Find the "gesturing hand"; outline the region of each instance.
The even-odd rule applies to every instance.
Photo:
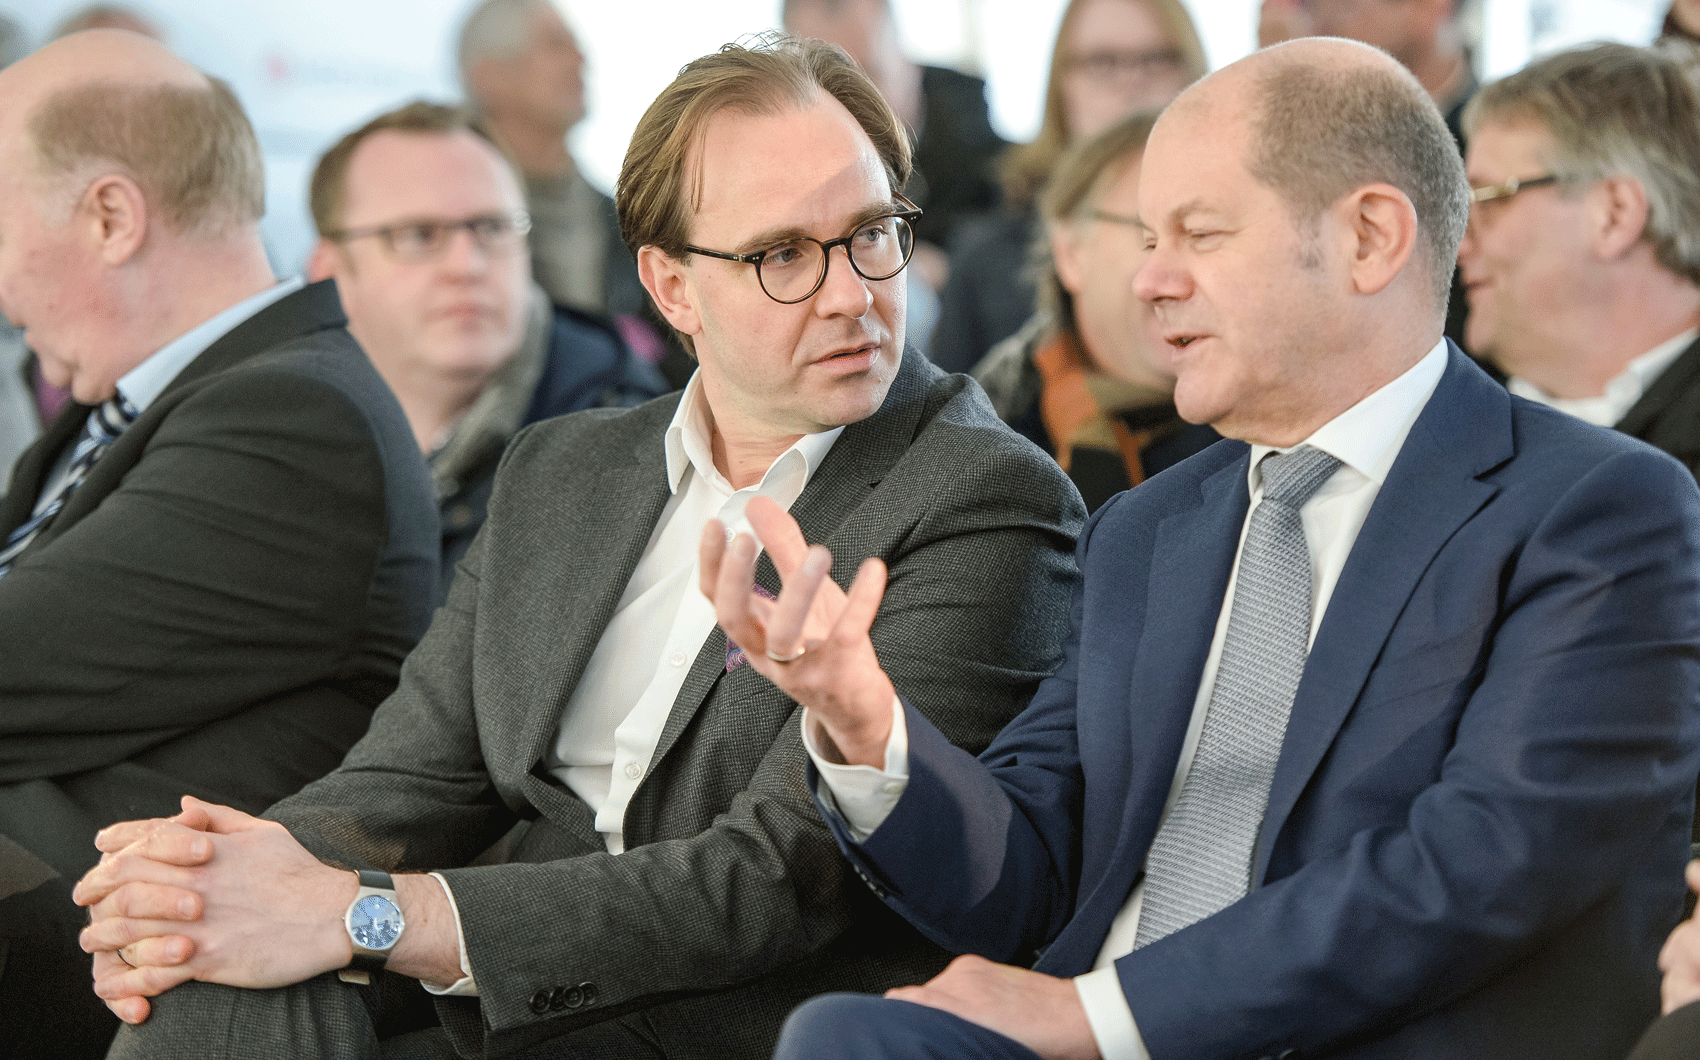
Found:
[[[83,950],[95,954],[95,991],[122,1020],[140,1022],[150,1010],[145,1000],[192,978],[252,988],[288,985],[346,964],[351,949],[340,919],[327,913],[344,909],[357,888],[353,874],[326,866],[301,847],[281,825],[185,796],[183,813],[173,818],[116,824],[96,837],[104,858],[75,887],[73,900],[90,907],[92,922],[79,937]]]
[[[1011,1038],[1048,1060],[1096,1060],[1100,1054],[1073,981],[996,963],[969,954],[956,958],[945,970],[924,985],[903,987],[888,991],[885,996],[942,1010]]]
[[[829,577],[832,559],[825,547],[808,545],[795,521],[776,502],[757,496],[746,507],[746,515],[784,583],[777,600],[768,600],[753,591],[757,546],[747,534],[727,543],[724,526],[712,519],[705,528],[700,547],[700,590],[715,604],[717,620],[729,638],[742,648],[752,667],[814,713],[846,762],[882,766],[895,692],[876,655],[868,633],[885,591],[885,568],[877,558],[864,561],[847,595]]]

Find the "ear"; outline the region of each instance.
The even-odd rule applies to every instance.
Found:
[[[671,326],[680,332],[695,337],[702,331],[701,315],[694,303],[694,296],[688,281],[687,268],[684,263],[652,245],[639,247],[637,258],[639,277],[658,309]]]
[[[316,244],[308,260],[305,271],[305,278],[310,282],[316,282],[336,276],[340,270],[339,265],[341,261],[340,249],[336,244],[321,238]]]
[[[1414,207],[1406,194],[1390,184],[1369,184],[1350,194],[1337,207],[1348,248],[1348,268],[1354,290],[1359,294],[1374,295],[1387,288],[1406,268],[1414,255],[1418,233],[1418,225]]]
[[[145,241],[150,220],[148,208],[142,191],[132,178],[119,174],[108,174],[97,179],[85,190],[79,205],[79,212],[89,238],[96,245],[102,262],[111,267],[123,266],[133,258]]]
[[[1081,254],[1079,226],[1067,223],[1052,223],[1047,226],[1054,267],[1062,286],[1072,295],[1078,295],[1085,282],[1085,269]]]
[[[492,102],[499,102],[506,83],[503,66],[489,57],[485,57],[474,62],[465,71],[466,90],[469,97],[478,101],[479,105],[487,111]]]
[[[1643,185],[1633,177],[1621,175],[1605,178],[1590,194],[1590,216],[1593,248],[1596,254],[1607,260],[1618,258],[1640,243],[1646,232],[1649,215],[1649,204]]]

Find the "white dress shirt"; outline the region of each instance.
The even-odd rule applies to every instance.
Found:
[[[751,532],[743,511],[751,498],[762,494],[789,510],[844,429],[840,427],[802,437],[776,459],[756,485],[735,490],[715,466],[712,455],[712,415],[703,396],[699,373],[688,383],[664,440],[670,496],[642,555],[565,708],[545,768],[588,805],[610,854],[624,852],[623,819],[628,803],[648,771],[653,751],[690,669],[716,624],[714,606],[699,590],[699,539],[709,518],[721,520],[730,536]],[[475,994],[462,931],[460,944],[463,979],[434,993]]]
[[[1409,370],[1321,427],[1303,442],[1339,458],[1341,466],[1300,509],[1313,574],[1311,637],[1314,641],[1330,597],[1366,517],[1411,428],[1436,388],[1447,364],[1447,348],[1443,339]],[[1143,898],[1142,877],[1112,924],[1093,971],[1074,980],[1103,1060],[1149,1060],[1112,962],[1133,950]],[[804,742],[838,808],[858,842],[870,836],[897,803],[907,779],[906,735],[899,706],[892,741],[905,744],[901,760],[894,763],[889,744],[885,772],[824,762],[819,754],[815,727],[806,712],[803,721]],[[1163,815],[1170,813],[1192,764],[1217,674],[1237,577],[1239,559],[1236,555]],[[1251,512],[1262,499],[1260,460],[1275,449],[1253,444],[1247,480],[1250,504],[1240,535],[1241,548]]]
[[[1700,331],[1690,329],[1660,344],[1650,351],[1630,361],[1621,373],[1608,382],[1602,394],[1595,397],[1575,399],[1558,398],[1548,394],[1535,384],[1518,377],[1508,378],[1507,387],[1512,394],[1547,405],[1598,426],[1614,427],[1640,399],[1651,385],[1694,340]]]

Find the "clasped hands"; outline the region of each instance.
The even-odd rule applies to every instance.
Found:
[[[110,826],[95,836],[102,860],[75,886],[73,900],[90,908],[91,923],[79,936],[80,947],[93,955],[94,990],[125,1023],[141,1023],[150,1012],[148,999],[191,979],[248,987],[271,987],[291,984],[346,964],[353,952],[341,919],[324,911],[345,909],[358,889],[354,874],[324,865],[298,844],[281,825],[185,795],[182,812],[171,818],[124,822]]]

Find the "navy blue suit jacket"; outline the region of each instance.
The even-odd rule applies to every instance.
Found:
[[[1410,433],[1357,539],[1325,614],[1293,706],[1254,858],[1251,893],[1221,912],[1117,961],[1117,971],[1145,1042],[1156,1059],[1257,1056],[1592,1058],[1622,1056],[1657,1010],[1656,949],[1679,916],[1699,739],[1700,495],[1679,463],[1641,443],[1509,396],[1454,348],[1442,381]],[[910,708],[911,779],[893,814],[863,845],[851,844],[836,813],[825,813],[849,856],[883,898],[943,945],[1069,977],[1088,971],[1139,875],[1170,787],[1248,505],[1246,444],[1225,441],[1109,502],[1090,522],[1077,552],[1085,583],[1075,599],[1066,663],[978,761],[951,746]]]

